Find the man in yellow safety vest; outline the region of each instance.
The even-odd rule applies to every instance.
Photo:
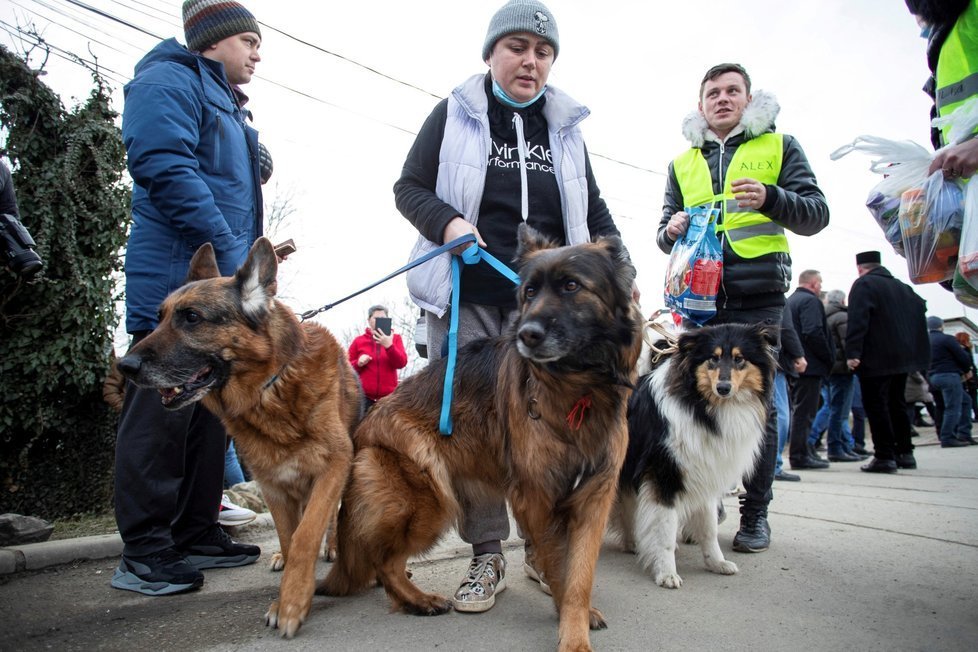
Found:
[[[670,163],[656,244],[667,254],[690,225],[686,208],[709,203],[722,209],[715,228],[723,248],[723,267],[715,317],[709,323],[768,323],[774,332],[780,332],[785,296],[791,281],[791,261],[785,229],[804,236],[816,234],[828,225],[829,209],[803,151],[794,137],[774,132],[774,121],[780,108],[772,95],[760,91],[752,96],[750,76],[740,65],[730,63],[713,66],[701,81],[698,108],[683,122],[683,130],[692,147]],[[767,521],[778,443],[777,416],[773,401],[769,407],[764,447],[753,475],[744,482],[746,493],[741,499],[741,524],[732,546],[739,552],[761,552],[770,546],[770,528]]]

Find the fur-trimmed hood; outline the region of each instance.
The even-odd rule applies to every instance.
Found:
[[[752,100],[745,108],[741,121],[730,135],[743,132],[747,139],[751,139],[773,129],[780,107],[775,96],[771,93],[763,90],[759,90],[752,94]],[[700,148],[708,140],[717,140],[710,130],[705,117],[699,110],[695,110],[686,116],[682,123],[682,131],[693,147]]]

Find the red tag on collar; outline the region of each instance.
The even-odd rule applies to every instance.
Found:
[[[567,423],[572,430],[579,430],[585,417],[586,410],[591,407],[591,399],[590,395],[585,395],[576,402],[568,414],[566,419]]]

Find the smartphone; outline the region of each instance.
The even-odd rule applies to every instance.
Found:
[[[391,335],[392,320],[388,317],[376,317],[375,320],[375,328],[380,331],[387,335]]]
[[[282,257],[288,256],[296,251],[296,247],[292,238],[285,241],[274,246],[274,250],[277,256]]]

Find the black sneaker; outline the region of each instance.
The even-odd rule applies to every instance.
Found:
[[[745,553],[754,553],[766,551],[770,544],[771,531],[765,515],[754,513],[742,514],[740,528],[733,540],[733,550]]]
[[[178,593],[199,589],[204,581],[204,576],[173,548],[167,548],[161,551],[145,556],[122,556],[119,567],[115,571],[110,585],[115,588],[134,591],[145,595],[158,596]]]
[[[219,525],[215,525],[193,543],[181,551],[192,566],[199,570],[214,568],[225,568],[242,566],[254,563],[260,556],[260,548],[255,545],[236,543]]]

